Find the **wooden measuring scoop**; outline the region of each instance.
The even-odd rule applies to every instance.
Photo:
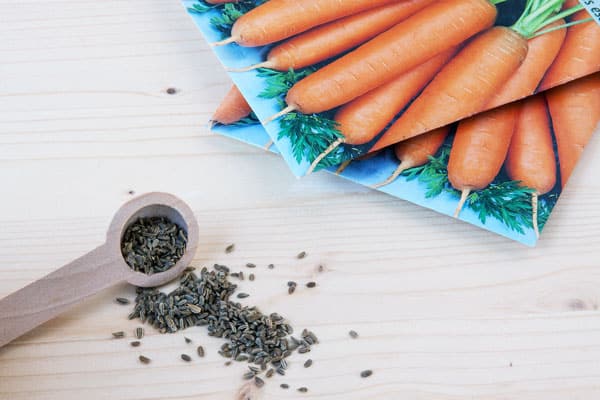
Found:
[[[133,285],[143,287],[155,287],[166,283],[178,277],[193,259],[198,245],[198,225],[192,210],[181,200],[169,194],[161,193],[150,193],[138,197],[126,203],[118,210],[109,227],[105,244],[53,272],[41,279],[0,300],[0,347],[47,321],[57,316],[78,303],[102,290],[121,282],[126,281]],[[121,250],[121,239],[127,227],[139,218],[156,216],[167,217],[187,233],[187,243],[185,251],[180,260],[167,271],[150,275],[132,270],[123,258]]]

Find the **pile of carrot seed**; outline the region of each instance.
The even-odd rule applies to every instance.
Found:
[[[295,352],[302,354],[309,353],[313,345],[319,343],[317,336],[305,328],[298,337],[294,336],[294,330],[287,320],[278,313],[263,314],[257,307],[243,305],[231,299],[238,288],[229,278],[245,280],[244,271],[233,272],[225,265],[215,264],[212,269],[202,268],[198,275],[193,267],[188,267],[180,278],[178,286],[173,291],[166,293],[154,288],[137,288],[133,311],[129,314],[129,319],[137,319],[152,326],[161,333],[174,333],[195,326],[205,326],[209,336],[218,337],[226,340],[217,353],[229,360],[224,365],[230,365],[234,362],[248,362],[248,370],[242,377],[246,380],[252,380],[257,387],[262,387],[267,379],[276,375],[285,375],[288,367],[287,359]],[[129,343],[133,347],[139,347],[144,334],[144,329],[139,327],[134,330],[135,340]],[[298,283],[290,280],[287,284],[289,294],[293,294]],[[149,364],[153,361],[145,355],[139,355],[139,361],[144,364]],[[120,297],[115,301],[123,306],[131,303],[128,299]],[[205,357],[205,351],[202,346],[198,346],[196,350],[198,357]],[[179,357],[186,362],[194,361],[189,354],[184,353]],[[114,332],[112,337],[120,339],[126,337],[125,332]],[[313,366],[313,359],[308,359],[303,363],[304,369]],[[316,288],[316,282],[312,281],[305,283],[306,288]],[[361,372],[360,376],[366,378],[373,373],[369,370]],[[248,294],[239,292],[235,298],[248,298]],[[348,333],[353,340],[359,337],[354,330]],[[301,260],[307,256],[306,252],[301,252],[296,257]],[[234,251],[234,245],[226,247],[226,254]],[[246,268],[255,269],[257,265],[247,262]],[[302,393],[308,392],[308,388],[300,387],[296,389]],[[255,278],[254,273],[248,273],[248,279],[252,282]],[[283,383],[279,386],[283,389],[290,389],[289,384]],[[187,344],[193,343],[189,337],[183,337]],[[274,264],[269,264],[267,269],[274,269]],[[319,272],[325,270],[321,265]]]

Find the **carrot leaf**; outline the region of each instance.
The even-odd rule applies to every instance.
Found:
[[[533,189],[520,186],[520,182],[514,181],[506,181],[504,182],[495,182],[491,184],[486,188],[472,193],[468,198],[467,203],[473,211],[477,213],[481,222],[485,224],[488,217],[492,217],[500,221],[510,229],[519,233],[524,234],[524,227],[533,228],[531,218],[532,213],[531,202],[531,197],[534,192]]]
[[[442,147],[437,156],[429,156],[430,161],[424,165],[406,170],[402,175],[409,181],[416,179],[427,187],[425,194],[426,198],[431,198],[436,197],[446,190],[448,189],[449,184],[448,180],[447,165],[450,153],[450,146],[447,145]]]
[[[342,135],[337,128],[337,123],[331,119],[316,114],[306,115],[296,112],[292,112],[281,118],[280,123],[279,139],[286,138],[291,142],[293,156],[299,164],[303,160],[313,161],[330,146],[331,143],[342,137]]]
[[[249,126],[252,125],[259,124],[260,122],[256,115],[252,112],[249,116],[243,118],[231,124],[229,124],[226,126],[235,127]],[[219,126],[224,125],[217,122],[214,126]]]
[[[197,4],[193,4],[191,8],[190,6],[188,9],[189,12],[200,14],[205,13],[219,6],[217,5],[212,5],[200,0]]]
[[[209,4],[202,0],[199,0],[198,3],[187,9],[193,13],[205,13],[214,10],[219,10],[219,15],[215,16],[210,19],[210,23],[214,28],[222,33],[224,38],[230,36],[232,27],[236,20],[243,15],[254,8],[266,2],[268,0],[240,0],[235,3],[226,3],[213,5]]]
[[[559,193],[552,192],[542,197],[539,202],[538,209],[538,225],[541,232],[548,220],[551,213],[554,208],[559,197]]]
[[[244,3],[225,3],[223,7],[219,16],[212,17],[210,21],[211,25],[216,29],[222,33],[224,37],[229,37],[231,34],[231,30],[234,23],[239,18],[245,13],[251,9],[244,6]]]
[[[283,72],[265,68],[259,68],[257,71],[257,76],[265,79],[266,87],[259,95],[260,98],[267,99],[274,99],[278,98],[283,99],[291,87],[300,80],[306,77],[316,71],[316,68],[308,67],[297,71],[293,69]]]
[[[356,158],[362,155],[363,152],[358,148],[354,146],[350,145],[342,144],[333,152],[329,154],[319,162],[317,170],[329,167],[337,166],[342,163]]]

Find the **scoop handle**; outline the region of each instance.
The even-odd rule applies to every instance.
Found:
[[[59,315],[76,304],[100,291],[125,279],[125,274],[115,258],[108,250],[108,246],[105,244],[64,266],[59,269],[0,300],[0,347],[1,347],[45,322]]]

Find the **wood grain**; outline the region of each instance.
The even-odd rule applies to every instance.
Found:
[[[48,0],[0,0],[0,181],[3,185],[0,212],[0,296],[5,296],[101,244],[114,211],[134,193],[167,190],[191,204],[200,222],[200,247],[194,263],[199,266],[220,262],[237,268],[249,261],[258,264],[256,282],[244,282],[241,288],[252,296],[244,301],[287,316],[297,328],[313,329],[322,341],[310,355],[315,364],[307,370],[301,367],[306,357],[294,356],[288,377],[275,379],[251,398],[362,399],[591,399],[600,395],[600,184],[593,173],[600,168],[600,138],[593,139],[535,250],[530,249],[468,225],[321,173],[298,181],[279,158],[209,133],[205,123],[231,84],[177,1],[151,0]],[[225,366],[216,352],[220,343],[198,328],[185,334],[207,349],[207,357],[185,364],[178,356],[195,348],[184,343],[183,335],[158,335],[149,328],[141,348],[132,349],[126,340],[111,340],[111,332],[125,330],[130,339],[138,322],[126,320],[130,308],[113,303],[116,296],[134,297],[134,289],[125,285],[107,291],[0,350],[0,399],[175,399],[237,399],[243,365]],[[302,283],[315,279],[319,287],[287,295],[286,282],[291,279]],[[309,393],[285,392],[278,387],[281,382],[309,387]],[[147,367],[136,360],[141,353],[154,359]],[[375,371],[371,378],[361,379],[358,374],[367,367]],[[302,249],[310,254],[304,261],[293,258]],[[236,242],[236,252],[226,255],[223,249]],[[361,338],[352,341],[346,332],[357,330]],[[317,273],[318,264],[326,265],[326,272]],[[170,86],[178,91],[172,96],[165,92]]]

